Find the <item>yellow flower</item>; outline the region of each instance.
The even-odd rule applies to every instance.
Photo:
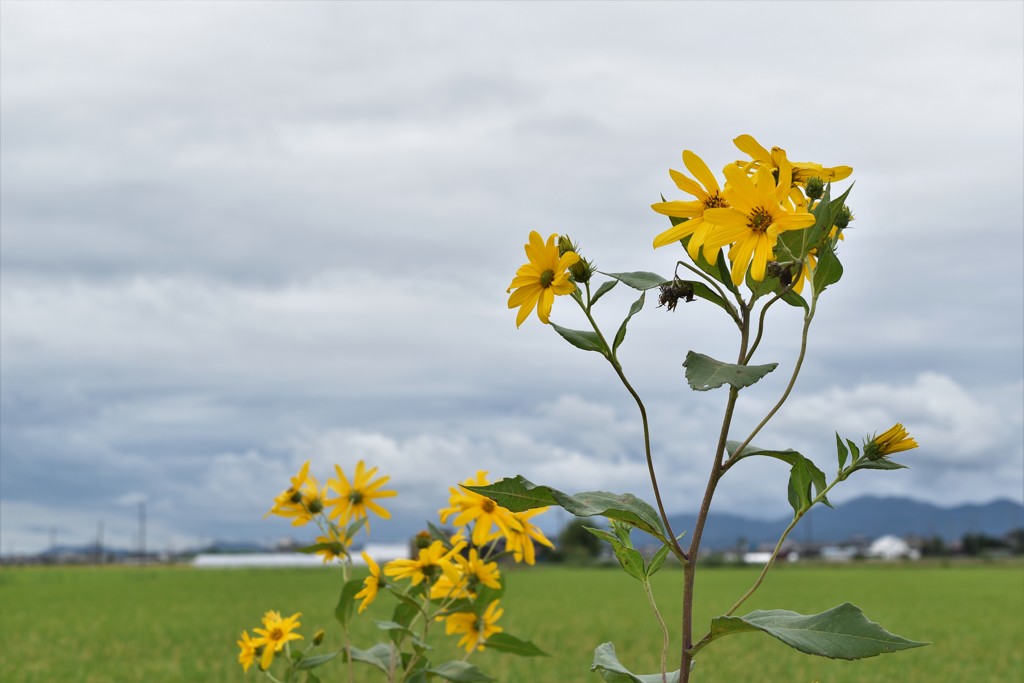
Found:
[[[507,537],[513,532],[522,528],[511,512],[485,496],[464,488],[462,490],[450,488],[449,507],[439,510],[440,521],[445,524],[451,515],[457,515],[453,523],[457,526],[463,526],[473,522],[472,543],[477,546],[481,546],[498,537],[497,533],[492,534],[492,527],[497,526],[501,533]],[[463,485],[484,486],[488,484],[485,471],[478,471],[475,480],[471,477],[464,481]]]
[[[240,649],[238,657],[239,664],[243,667],[243,671],[247,672],[254,660],[257,654],[258,646],[256,642],[252,640],[247,631],[243,631],[241,635],[241,640],[236,641]]]
[[[385,584],[381,578],[379,565],[365,551],[360,554],[369,568],[370,574],[364,581],[364,585],[361,591],[354,595],[354,599],[363,599],[357,611],[361,613],[375,600],[379,590]]]
[[[538,317],[543,323],[548,324],[551,309],[555,295],[572,294],[577,287],[570,277],[568,268],[579,261],[580,257],[574,251],[567,251],[560,256],[557,242],[557,234],[551,234],[545,243],[537,231],[531,231],[528,242],[525,246],[528,262],[519,268],[506,292],[512,292],[508,300],[508,309],[519,307],[516,322],[518,328],[536,306]]]
[[[460,612],[448,616],[446,620],[446,634],[450,635],[458,633],[464,634],[457,644],[464,648],[467,653],[471,653],[473,649],[484,650],[486,640],[495,633],[502,632],[503,628],[495,624],[502,615],[504,611],[498,607],[500,600],[494,600],[488,607],[482,616],[471,612]]]
[[[324,546],[316,551],[316,553],[322,555],[325,563],[344,558],[348,556],[348,550],[351,540],[345,536],[343,531],[331,527],[328,531],[327,535],[316,537],[316,543]]]
[[[442,576],[446,576],[454,584],[458,582],[459,578],[458,570],[453,563],[453,556],[458,554],[465,546],[461,543],[447,550],[441,541],[435,541],[426,548],[420,548],[417,559],[396,559],[385,565],[384,574],[397,579],[404,578],[410,578],[414,587],[426,580],[430,585]]]
[[[672,201],[656,203],[651,207],[655,212],[672,217],[689,219],[674,226],[655,237],[653,244],[655,249],[680,240],[692,234],[687,247],[691,259],[697,260],[701,246],[714,226],[704,220],[704,210],[711,208],[721,208],[729,206],[716,179],[702,159],[690,150],[684,150],[683,155],[684,164],[697,180],[696,181],[677,171],[670,169],[670,174],[679,189],[697,198],[693,201]],[[705,257],[711,262],[716,258],[713,253],[706,253]]]
[[[267,512],[265,516],[272,514],[280,516],[293,518],[292,525],[297,526],[305,525],[317,514],[323,510],[326,490],[320,488],[318,480],[313,476],[308,474],[309,464],[308,459],[300,469],[299,473],[291,479],[291,486],[275,498],[273,507]]]
[[[726,244],[732,244],[728,255],[732,263],[732,280],[735,285],[741,284],[749,266],[754,281],[764,280],[767,262],[775,259],[774,250],[779,234],[786,231],[806,228],[814,225],[815,217],[805,211],[789,211],[782,204],[788,201],[790,183],[790,170],[784,158],[777,183],[767,166],[759,166],[752,180],[737,166],[726,166],[727,185],[724,192],[731,208],[713,208],[705,211],[705,219],[716,227],[705,240],[705,249],[716,251]]]
[[[265,670],[269,668],[273,660],[274,653],[279,651],[290,641],[304,638],[300,634],[292,632],[301,625],[297,620],[301,613],[297,613],[287,618],[282,618],[278,611],[269,611],[264,615],[263,622],[264,628],[255,628],[254,632],[260,636],[252,641],[254,645],[263,647],[260,663],[260,668]]]
[[[477,594],[477,587],[481,585],[487,586],[496,590],[500,589],[500,573],[496,562],[487,562],[480,558],[476,548],[472,548],[469,552],[469,558],[457,554],[454,558],[458,566],[459,576],[458,581],[452,582],[447,575],[442,576],[432,585],[430,595],[431,599],[461,598],[466,597],[475,598]]]
[[[897,423],[883,434],[875,436],[865,447],[864,456],[872,461],[895,453],[917,448],[918,444],[908,433],[901,423]]]
[[[753,159],[749,162],[736,162],[746,170],[766,165],[771,171],[779,170],[782,161],[786,159],[786,152],[780,148],[774,146],[770,152],[757,142],[752,136],[744,134],[734,139],[734,144],[743,152],[747,154]],[[791,166],[791,181],[793,185],[804,187],[810,178],[817,177],[826,183],[842,180],[852,175],[852,167],[846,166],[824,167],[820,164],[812,162],[789,162]]]
[[[397,495],[396,491],[379,489],[389,481],[390,477],[382,476],[375,481],[371,481],[378,469],[375,467],[366,472],[364,463],[361,459],[357,464],[354,479],[350,482],[339,465],[335,465],[337,479],[328,479],[327,486],[338,493],[339,497],[326,501],[326,505],[332,508],[329,517],[338,519],[341,524],[346,524],[351,520],[356,521],[368,517],[368,509],[385,519],[390,519],[390,513],[374,501],[375,498],[385,498]]]
[[[516,562],[525,562],[529,565],[535,564],[535,555],[534,540],[550,548],[555,546],[548,540],[540,529],[529,522],[530,518],[545,511],[548,508],[536,508],[522,512],[514,513],[514,517],[520,526],[520,530],[514,531],[506,536],[506,551],[512,552]]]

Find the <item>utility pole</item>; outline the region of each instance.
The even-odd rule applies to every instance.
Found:
[[[96,551],[95,564],[103,564],[103,539],[104,525],[102,520],[99,520],[97,528]]]
[[[140,563],[144,565],[146,562],[146,504],[144,499],[139,504],[139,551]]]

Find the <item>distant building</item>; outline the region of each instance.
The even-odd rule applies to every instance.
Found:
[[[884,535],[875,540],[868,548],[866,552],[866,556],[871,558],[887,560],[909,559],[914,560],[920,559],[921,554],[919,550],[911,547],[908,542],[901,538],[893,535]]]

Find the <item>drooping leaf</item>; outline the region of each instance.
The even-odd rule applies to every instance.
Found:
[[[602,283],[596,291],[591,297],[589,303],[591,307],[605,294],[611,290],[614,286],[618,284],[618,280],[613,279]]]
[[[481,671],[476,666],[464,661],[450,661],[438,666],[427,668],[426,672],[440,677],[446,680],[456,683],[484,683],[497,680],[488,676]]]
[[[644,291],[658,287],[671,280],[651,272],[641,272],[609,273],[601,273],[622,282],[628,286],[641,291]]]
[[[813,497],[810,492],[812,485],[816,494],[821,493],[827,486],[827,479],[824,473],[810,460],[798,452],[790,449],[782,450],[766,449],[751,445],[747,445],[736,460],[754,456],[761,456],[774,458],[791,465],[791,474],[789,482],[789,501],[794,508],[795,513],[800,511]],[[726,450],[732,458],[741,444],[737,441],[729,440],[726,444]],[[821,502],[832,507],[830,502],[825,497]]]
[[[346,626],[351,616],[355,604],[354,597],[363,587],[365,581],[358,579],[353,579],[345,583],[343,587],[337,604],[334,613],[335,618],[342,626]]]
[[[641,293],[640,297],[633,303],[626,317],[623,321],[616,334],[613,345],[613,351],[617,350],[624,340],[628,323],[631,318],[642,309],[645,299],[645,293]]]
[[[465,487],[490,498],[500,505],[514,512],[519,512],[535,508],[556,505],[579,517],[601,516],[628,522],[659,539],[665,540],[665,532],[659,515],[648,503],[630,494],[616,494],[600,491],[586,492],[570,495],[549,487],[537,485],[518,475],[486,486],[467,486]]]
[[[540,656],[550,656],[530,641],[525,641],[504,632],[493,633],[486,641],[485,644],[486,649],[527,657]]]
[[[641,675],[634,674],[621,664],[617,658],[614,647],[609,641],[598,646],[595,650],[591,671],[597,672],[606,683],[660,683],[667,679],[668,683],[678,683],[680,671],[668,672],[665,680],[661,673]]]
[[[777,362],[764,365],[746,366],[724,363],[705,355],[689,351],[683,364],[686,369],[685,376],[691,388],[698,391],[705,391],[719,387],[727,383],[737,389],[743,388],[754,384],[777,367]]]
[[[582,350],[598,352],[604,355],[608,355],[608,351],[597,334],[591,331],[574,330],[562,327],[552,322],[551,327],[561,336],[572,345]]]
[[[929,644],[914,641],[892,634],[878,624],[867,619],[859,608],[848,602],[819,614],[805,615],[786,610],[758,610],[741,617],[733,616],[712,619],[711,638],[751,631],[763,631],[792,647],[804,653],[836,659],[854,660],[923,646]]]

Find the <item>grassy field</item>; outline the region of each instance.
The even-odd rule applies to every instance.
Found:
[[[332,614],[341,574],[330,570],[195,570],[188,568],[16,568],[0,570],[0,680],[15,683],[51,682],[216,681],[266,680],[252,670],[246,678],[235,661],[238,632],[256,625],[266,609],[303,613],[301,632],[308,637],[319,627],[336,636]],[[861,606],[868,616],[899,635],[934,643],[928,647],[851,663],[805,656],[762,634],[746,634],[719,641],[703,652],[694,675],[696,683],[773,682],[865,683],[898,681],[909,683],[1019,681],[1024,671],[1024,567],[1019,565],[780,567],[748,604],[749,609],[784,608],[807,613],[821,611],[847,600]],[[487,672],[511,683],[600,680],[588,672],[594,646],[612,640],[623,663],[638,673],[656,671],[660,636],[636,583],[617,570],[544,568],[509,571],[503,624],[510,633],[532,640],[554,656],[532,660],[486,652],[473,659]],[[699,574],[697,624],[705,624],[751,584],[757,572],[748,569],[706,569]],[[658,599],[673,631],[677,631],[679,571],[665,571],[655,577]],[[355,644],[367,646],[381,633],[366,619]],[[343,679],[339,665],[321,669],[323,681]],[[387,620],[390,607],[376,604],[366,615]],[[361,680],[379,680],[374,671],[365,668]]]

